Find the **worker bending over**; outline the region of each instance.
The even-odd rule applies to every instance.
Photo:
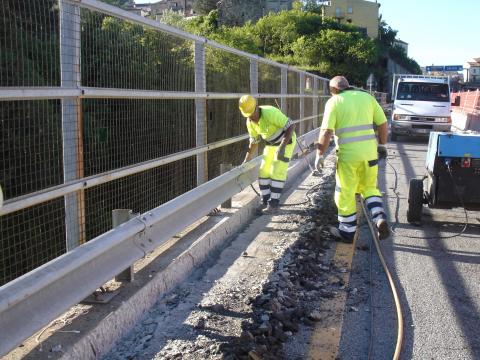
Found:
[[[335,202],[337,206],[339,226],[330,228],[330,232],[340,241],[347,242],[353,242],[357,222],[355,194],[359,193],[364,199],[373,220],[377,227],[380,239],[388,238],[389,230],[382,202],[381,194],[377,187],[378,161],[377,142],[374,130],[374,123],[378,128],[378,138],[379,144],[386,144],[388,133],[387,121],[384,112],[374,97],[366,92],[352,89],[344,76],[336,76],[330,80],[329,87],[333,96],[327,101],[318,141],[315,165],[319,171],[323,166],[323,156],[330,143],[331,135],[335,135],[337,159],[336,176]]]
[[[279,201],[287,176],[288,165],[293,153],[296,139],[296,135],[294,131],[295,126],[289,118],[285,115],[276,107],[267,105],[259,106],[255,98],[250,95],[243,95],[239,101],[239,108],[243,116],[247,118],[246,125],[250,137],[248,150],[245,157],[244,162],[251,160],[253,154],[257,148],[260,141],[263,139],[266,143],[259,171],[259,183],[262,199],[260,210],[265,214],[273,214],[278,213]]]

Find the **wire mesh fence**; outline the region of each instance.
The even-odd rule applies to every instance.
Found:
[[[148,28],[144,26],[86,9],[81,10],[81,84],[90,87],[174,91],[193,91],[195,77],[193,57],[193,42]]]
[[[2,0],[0,10],[0,86],[60,86],[60,79],[58,4],[56,0]]]
[[[0,100],[0,183],[8,204],[16,203],[20,209],[0,215],[0,286],[109,230],[112,210],[120,208],[132,209],[134,213],[146,212],[196,187],[203,170],[206,181],[220,175],[222,164],[239,165],[242,161],[249,141],[245,138],[208,151],[197,149],[196,153],[169,160],[171,156],[209,144],[224,141],[246,134],[245,120],[238,110],[238,96],[251,92],[254,83],[259,94],[273,94],[273,97],[260,97],[259,103],[280,106],[284,102],[286,115],[295,120],[305,117],[316,117],[305,122],[303,133],[318,126],[324,103],[324,79],[289,69],[284,66],[204,41],[180,32],[174,33],[152,25],[139,17],[132,21],[120,10],[113,10],[108,14],[101,11],[100,2],[91,1],[88,9],[80,2],[49,0],[3,0],[0,5],[0,88],[6,90],[42,88],[47,95],[51,89],[81,89],[82,96],[75,97],[51,96],[50,100]],[[87,184],[93,177],[99,181],[97,185],[74,190],[60,197],[53,192],[76,183]],[[40,204],[28,202],[38,193],[46,195]],[[137,172],[136,167],[155,161],[159,164]],[[112,180],[110,175],[127,169],[129,174]],[[299,95],[302,87],[306,97],[284,98],[286,94]],[[103,90],[101,97],[94,94],[92,90]],[[258,68],[252,74],[252,61]],[[307,79],[302,84],[301,73]]]

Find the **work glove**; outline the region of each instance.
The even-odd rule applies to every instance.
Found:
[[[324,159],[323,155],[320,155],[317,151],[315,161],[315,169],[320,172],[324,167]]]
[[[386,145],[378,144],[377,149],[379,159],[384,159],[386,158],[388,154]]]

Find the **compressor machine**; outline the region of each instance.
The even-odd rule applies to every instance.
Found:
[[[411,179],[409,185],[409,191],[407,217],[409,223],[420,223],[423,205],[427,204],[429,208],[438,208],[447,209],[455,207],[463,207],[468,210],[480,210],[480,133],[431,132],[429,140],[426,162],[427,173],[423,179]],[[425,178],[427,182],[424,190],[424,183]]]

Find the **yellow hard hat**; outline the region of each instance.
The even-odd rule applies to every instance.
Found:
[[[248,117],[250,117],[255,111],[257,103],[256,99],[254,98],[250,95],[244,95],[240,98],[239,103],[239,108],[243,116]]]

